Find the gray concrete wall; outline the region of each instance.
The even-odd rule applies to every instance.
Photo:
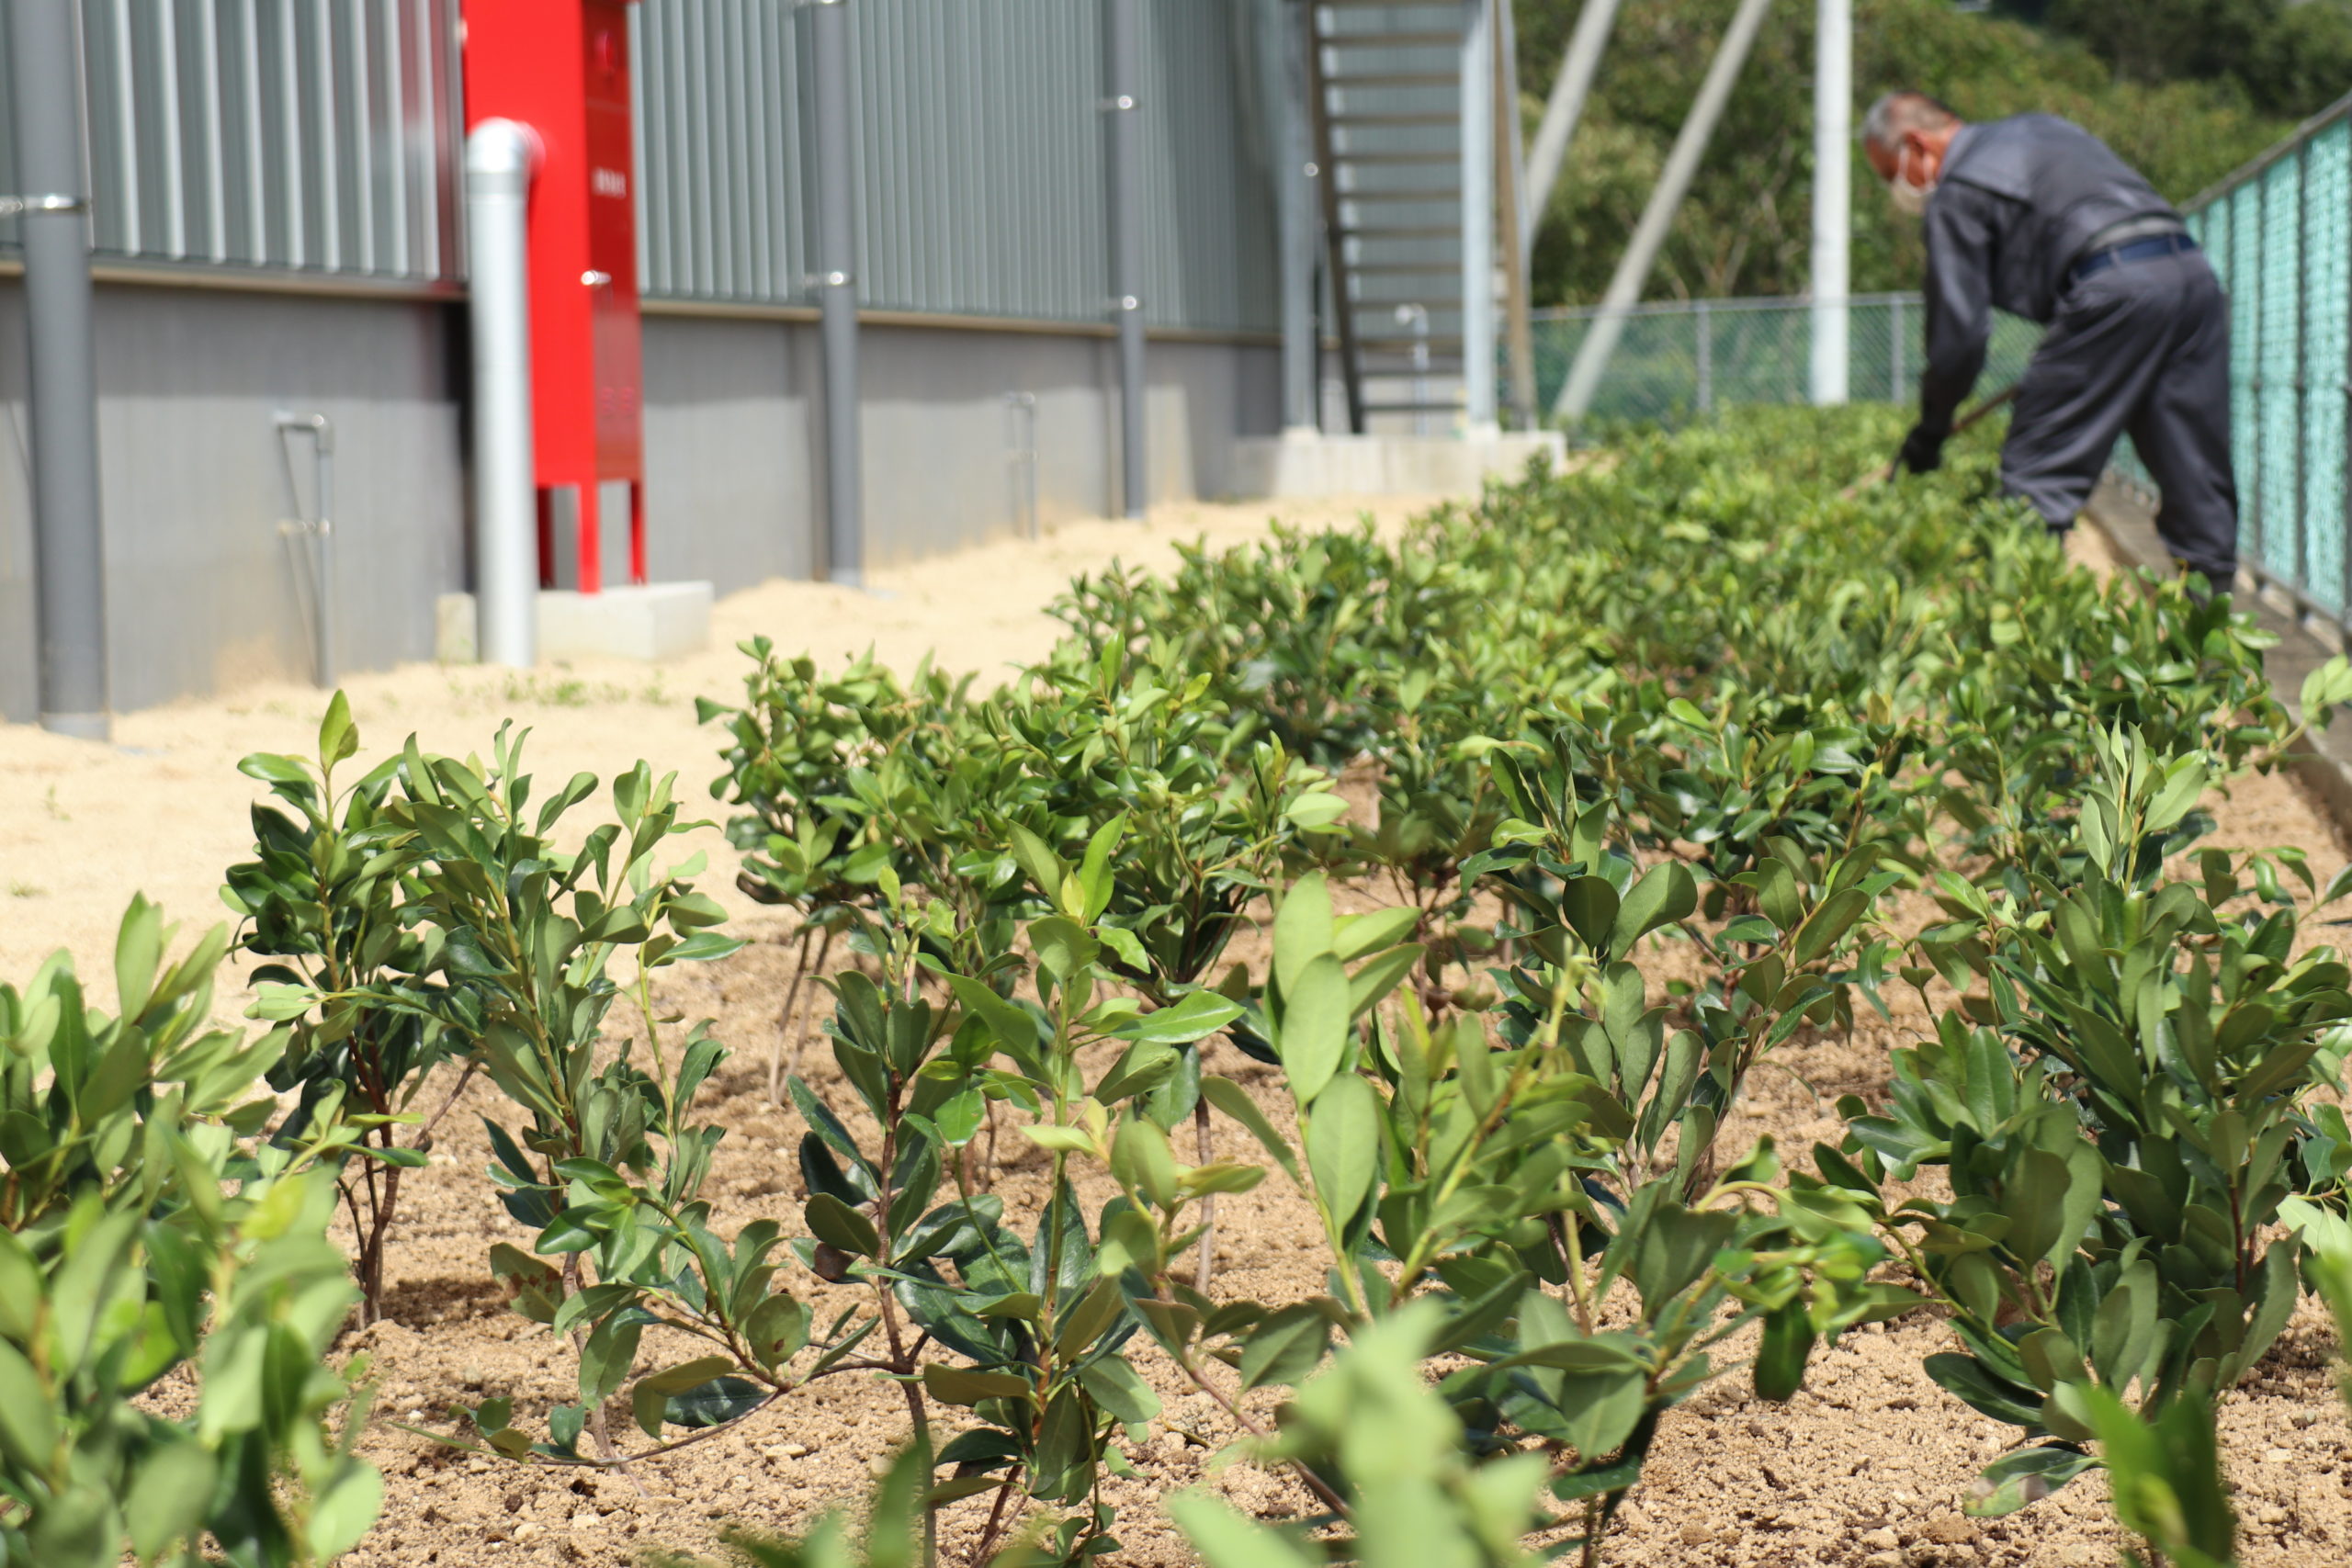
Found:
[[[1117,445],[1116,370],[1109,341],[1084,335],[868,324],[860,336],[868,566],[883,567],[1011,534],[1020,526],[1021,472],[1013,458],[1030,433],[1007,400],[1009,393],[1034,396],[1037,508],[1041,525],[1107,513],[1116,504]],[[649,558],[656,578],[708,578],[722,593],[775,576],[808,576],[820,517],[821,446],[817,400],[818,344],[813,324],[768,319],[662,315],[645,320]],[[1155,501],[1222,497],[1232,491],[1234,443],[1279,429],[1279,350],[1247,344],[1158,340],[1148,345],[1150,485]]]
[[[276,525],[310,503],[309,445],[281,442],[272,423],[277,410],[326,412],[335,423],[339,662],[345,672],[432,657],[435,596],[469,585],[464,448],[462,311],[443,303],[106,285],[97,293],[97,354],[114,707],[124,712],[268,676],[304,679],[311,672],[307,562]],[[863,335],[867,561],[882,567],[1010,534],[1017,528],[1016,424],[1006,394],[1035,396],[1038,509],[1043,525],[1111,510],[1117,470],[1115,369],[1108,340],[1071,334],[870,324]],[[650,315],[644,324],[650,570],[657,580],[709,579],[722,594],[775,577],[808,576],[820,511],[814,325],[780,320]],[[1150,345],[1150,486],[1156,501],[1222,496],[1232,491],[1235,441],[1278,429],[1278,351],[1250,344],[1155,340]],[[36,715],[21,292],[0,278],[0,717],[27,721]]]
[[[302,541],[283,537],[277,525],[313,504],[310,444],[283,441],[273,424],[277,411],[325,412],[335,425],[336,580],[341,608],[338,660],[349,671],[431,655],[435,595],[461,583],[464,550],[459,423],[446,306],[225,291],[107,287],[97,293],[96,322],[110,670],[114,707],[131,710],[269,675],[305,677],[311,670],[309,566]],[[11,430],[0,457],[0,711],[13,720],[34,716],[35,696],[21,290],[0,283],[0,403]]]

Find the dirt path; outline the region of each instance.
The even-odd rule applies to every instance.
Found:
[[[2009,1520],[1982,1528],[1960,1517],[1957,1500],[2007,1434],[1936,1389],[1918,1364],[1948,1340],[1935,1321],[1917,1319],[1858,1335],[1825,1355],[1807,1390],[1784,1408],[1753,1404],[1734,1374],[1672,1414],[1607,1557],[1611,1564],[1766,1568],[2109,1564],[2120,1544],[2095,1478]],[[535,726],[540,772],[612,771],[644,754],[697,788],[714,772],[712,735],[692,724],[693,694],[732,695],[740,672],[731,640],[758,631],[833,660],[873,646],[900,669],[933,647],[950,666],[989,673],[1045,650],[1058,628],[1038,612],[1069,574],[1111,558],[1165,560],[1170,537],[1240,538],[1262,525],[1262,511],[1203,508],[1155,519],[1148,541],[1118,524],[1067,530],[1041,547],[1004,546],[891,575],[879,600],[803,584],[775,584],[722,604],[718,650],[656,672],[616,665],[510,686],[478,671],[413,669],[355,681],[351,696],[373,753],[416,728],[429,747],[475,747],[505,713]],[[383,1522],[349,1561],[356,1568],[632,1563],[650,1547],[705,1548],[718,1520],[790,1529],[854,1495],[904,1428],[904,1404],[890,1386],[844,1377],[814,1386],[743,1429],[643,1469],[650,1499],[619,1479],[492,1466],[386,1427],[366,1441],[389,1478]],[[302,750],[319,705],[315,693],[287,687],[130,716],[115,749],[79,746],[19,728],[0,729],[0,976],[18,976],[61,942],[102,976],[114,919],[132,888],[145,888],[176,912],[210,920],[220,869],[245,852],[242,809],[254,792],[232,765],[248,750]],[[504,1309],[482,1260],[492,1240],[519,1240],[482,1174],[488,1152],[479,1119],[460,1115],[412,1185],[391,1258],[391,1319],[363,1334],[390,1416],[446,1430],[447,1404],[507,1394],[533,1415],[573,1392],[571,1353]],[[2223,1408],[2223,1441],[2245,1523],[2248,1568],[2352,1562],[2352,1438],[2327,1371],[2334,1336],[2307,1307],[2259,1375]],[[797,1117],[764,1102],[759,1075],[793,964],[786,917],[741,906],[747,950],[722,964],[669,973],[659,1001],[693,1018],[709,1016],[740,1054],[711,1092],[710,1114],[728,1128],[708,1190],[731,1226],[765,1215],[798,1231]],[[1174,1566],[1193,1561],[1156,1502],[1167,1491],[1208,1481],[1249,1510],[1303,1513],[1306,1500],[1285,1480],[1238,1465],[1210,1481],[1210,1459],[1235,1433],[1148,1353],[1136,1359],[1169,1406],[1133,1459],[1140,1479],[1110,1483],[1125,1564]],[[1899,1010],[1895,1020],[1788,1052],[1789,1074],[1763,1073],[1727,1144],[1770,1132],[1791,1152],[1839,1134],[1828,1101],[1883,1089],[1886,1055],[1925,1022]],[[1221,1211],[1218,1293],[1280,1303],[1319,1289],[1320,1238],[1305,1205],[1272,1181]],[[2283,780],[2253,778],[2215,802],[2228,845],[2303,844],[2324,878],[2343,859],[2312,805]],[[1033,1224],[1046,1188],[1040,1159],[1012,1164],[997,1184],[1012,1222]],[[951,1556],[976,1533],[986,1498],[950,1509],[944,1531]],[[733,903],[726,847],[712,833],[712,889]],[[1216,1066],[1270,1094],[1264,1072],[1227,1051]],[[1220,1122],[1220,1156],[1256,1158],[1236,1128]],[[831,1063],[811,1051],[808,1074],[824,1092],[841,1090]],[[842,1291],[818,1285],[811,1303],[827,1318]],[[1302,523],[1335,520],[1347,509],[1289,510]],[[497,1114],[491,1096],[474,1093],[468,1111]]]

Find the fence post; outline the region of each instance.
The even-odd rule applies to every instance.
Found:
[[[1890,323],[1890,401],[1900,404],[1904,401],[1905,352],[1907,329],[1905,313],[1905,300],[1899,294],[1889,301]]]
[[[1694,318],[1696,339],[1697,408],[1702,414],[1711,413],[1713,405],[1713,347],[1709,301],[1702,298],[1694,302]]]
[[[2308,450],[2307,403],[2308,363],[2307,336],[2310,264],[2309,178],[2309,141],[2297,147],[2297,264],[2296,370],[2294,385],[2296,483],[2294,532],[2296,588],[2306,592],[2310,586],[2308,524]]]
[[[2251,308],[2248,312],[2252,333],[2250,386],[2253,415],[2250,446],[2253,472],[2250,483],[2253,556],[2256,564],[2257,581],[2264,568],[2265,518],[2263,513],[2266,499],[2263,468],[2265,406],[2264,305],[2260,250],[2267,232],[2267,181],[2258,176],[2251,181],[2255,209],[2256,261],[2250,279]]]

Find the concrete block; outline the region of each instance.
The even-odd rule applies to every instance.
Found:
[[[700,650],[708,644],[714,589],[708,581],[609,587],[593,595],[560,590],[542,590],[538,596],[537,652],[542,662],[601,657],[658,661]]]
[[[1519,478],[1531,457],[1544,454],[1555,466],[1565,464],[1566,441],[1559,432],[1490,433],[1474,436],[1385,434],[1358,435],[1293,432],[1275,437],[1246,439],[1236,444],[1234,473],[1237,496],[1241,499],[1299,499],[1332,496],[1408,494],[1475,494],[1489,479],[1508,480]]]
[[[537,653],[541,662],[563,662],[583,658],[618,658],[659,662],[707,648],[715,590],[707,581],[610,587],[593,596],[564,590],[542,590],[537,595]],[[479,662],[478,614],[474,594],[456,592],[440,595],[436,601],[435,659],[444,663]]]

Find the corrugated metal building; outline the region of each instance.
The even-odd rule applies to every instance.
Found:
[[[81,0],[97,274],[97,351],[113,705],[127,710],[253,676],[309,671],[302,569],[277,524],[307,510],[309,469],[276,426],[280,412],[325,412],[336,423],[341,666],[364,669],[431,655],[435,596],[468,585],[458,0]],[[1109,339],[1099,0],[861,0],[855,5],[867,559],[879,565],[1009,531],[1032,492],[1042,521],[1108,511],[1114,496],[1118,414]],[[817,357],[806,248],[805,65],[793,0],[640,0],[634,25],[651,576],[712,580],[721,591],[808,570],[820,508],[812,480]],[[1271,169],[1268,0],[1143,0],[1152,491],[1162,499],[1227,492],[1235,442],[1280,424],[1276,206]],[[9,223],[0,227],[0,715],[28,720],[35,709],[22,327]],[[0,192],[16,188],[0,115]]]

